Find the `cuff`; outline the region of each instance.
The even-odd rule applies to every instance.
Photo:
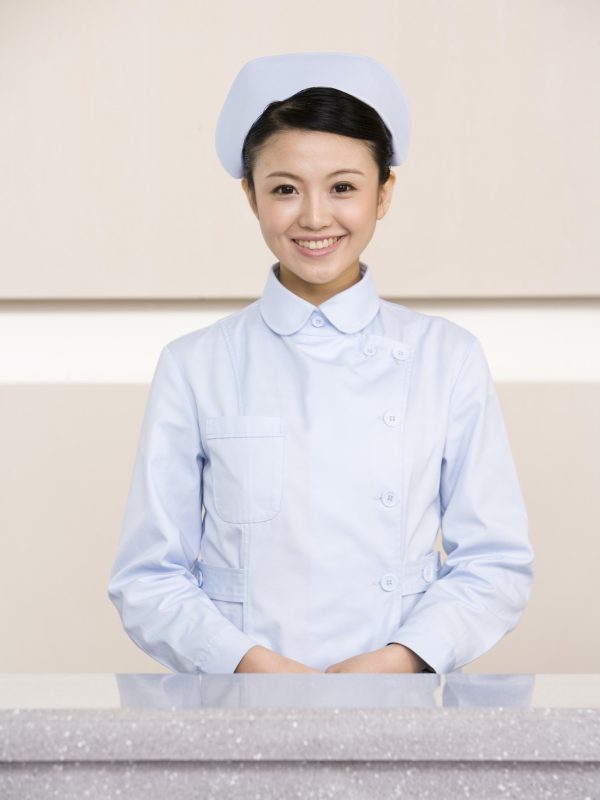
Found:
[[[434,639],[431,635],[414,630],[407,630],[399,629],[396,635],[391,636],[389,641],[401,644],[409,648],[419,656],[429,667],[422,672],[448,673],[454,670],[456,661],[454,650],[450,642],[436,635]]]
[[[199,666],[200,672],[206,674],[233,674],[240,661],[249,649],[259,643],[249,637],[232,624],[219,633],[208,645],[206,654]]]

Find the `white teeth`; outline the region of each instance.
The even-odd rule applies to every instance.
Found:
[[[324,240],[314,241],[295,240],[299,245],[305,247],[309,249],[321,249],[330,246],[337,241],[341,237],[333,237]]]

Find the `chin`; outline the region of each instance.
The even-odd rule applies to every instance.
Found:
[[[289,272],[293,272],[297,277],[309,283],[322,284],[328,283],[340,277],[348,267],[337,268],[333,267],[329,268],[325,265],[322,266],[316,265],[312,269],[308,268],[297,270],[287,268]]]
[[[349,270],[356,260],[356,258],[347,263],[334,260],[329,260],[327,256],[314,258],[314,261],[303,261],[299,263],[297,259],[286,261],[280,259],[280,263],[286,265],[287,269],[298,274],[317,274],[340,275]]]

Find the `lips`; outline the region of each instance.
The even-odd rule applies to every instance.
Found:
[[[345,238],[346,234],[338,237],[327,237],[319,239],[292,239],[298,250],[303,254],[313,256],[321,256],[334,251]]]
[[[336,242],[339,236],[333,236],[325,238],[317,239],[294,239],[294,241],[302,246],[307,247],[311,249],[321,249],[325,247],[330,246]]]

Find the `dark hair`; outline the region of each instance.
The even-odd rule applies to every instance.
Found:
[[[271,135],[283,130],[298,129],[329,132],[363,140],[367,143],[379,170],[379,181],[381,185],[389,178],[393,146],[391,133],[376,110],[352,95],[338,89],[327,87],[311,87],[302,90],[284,100],[270,103],[249,130],[245,138],[242,151],[243,168],[250,190],[254,193],[252,171],[259,151]]]

